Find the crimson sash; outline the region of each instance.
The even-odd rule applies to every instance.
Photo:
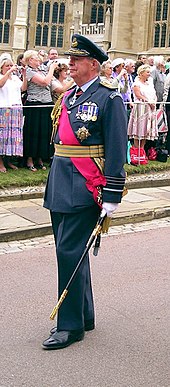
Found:
[[[101,207],[100,201],[98,200],[99,190],[98,188],[106,185],[106,179],[96,165],[92,158],[88,157],[87,158],[71,157],[72,162],[79,172],[83,175],[86,180],[86,186],[89,191],[93,193],[93,196],[96,203]],[[63,97],[62,106],[62,110],[61,115],[59,121],[59,127],[58,131],[60,139],[64,145],[80,145],[79,141],[77,140],[71,127],[66,107],[64,103],[64,99]],[[68,95],[70,91],[68,92],[64,95]]]

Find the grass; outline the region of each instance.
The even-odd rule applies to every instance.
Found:
[[[8,168],[7,173],[0,173],[0,187],[1,189],[11,187],[31,186],[35,186],[44,185],[46,182],[49,170],[48,166],[46,171],[39,170],[36,172],[32,172],[29,170],[25,168],[20,168],[17,170],[13,170],[9,169]]]
[[[169,157],[166,163],[157,161],[149,161],[148,164],[144,165],[135,166],[126,164],[125,167],[125,169],[128,175],[137,174],[149,173],[154,172],[159,172],[163,171],[170,170],[170,159]]]
[[[46,182],[49,170],[49,168],[46,164],[47,170],[45,171],[39,170],[36,172],[32,172],[25,168],[19,168],[17,171],[8,169],[7,173],[0,173],[0,188],[2,189],[12,187],[31,186],[35,186],[44,185]],[[127,171],[128,176],[134,174],[139,174],[164,171],[169,170],[170,170],[170,157],[166,163],[155,161],[151,161],[146,165],[134,166],[126,164],[125,167],[126,173]]]

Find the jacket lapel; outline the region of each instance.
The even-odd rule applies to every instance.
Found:
[[[65,102],[66,107],[70,110],[78,106],[84,102],[91,97],[92,94],[96,91],[98,87],[100,82],[100,78],[98,78],[84,93],[75,101],[73,105],[70,105],[69,102],[70,100],[73,96],[75,92],[75,89],[66,97]]]

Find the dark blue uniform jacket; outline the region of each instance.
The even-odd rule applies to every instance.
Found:
[[[82,141],[78,138],[80,145],[90,145],[103,144],[105,156],[104,173],[107,183],[103,190],[103,201],[117,203],[121,201],[122,194],[125,181],[125,172],[123,166],[126,160],[127,132],[127,119],[125,109],[122,98],[116,91],[102,84],[99,77],[77,100],[72,106],[70,103],[76,90],[73,90],[65,99],[65,103],[68,112],[70,123],[72,128],[77,138],[77,131],[84,126],[88,131],[88,137]],[[62,212],[66,213],[75,212],[90,206],[94,205],[94,201],[92,193],[88,191],[85,183],[85,179],[74,166],[69,157],[64,157],[54,156],[46,187],[44,202],[44,206],[54,212]],[[58,132],[55,139],[55,143],[60,143]]]

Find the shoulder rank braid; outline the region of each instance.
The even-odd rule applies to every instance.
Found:
[[[64,93],[61,93],[56,102],[51,113],[52,125],[52,133],[50,143],[51,145],[54,140],[54,138],[57,132],[59,121],[60,116],[61,114],[62,108],[62,104],[61,104]]]
[[[114,90],[114,89],[116,90],[119,88],[117,87],[116,87],[113,85],[108,81],[108,82],[105,80],[101,80],[100,83],[101,85],[107,88]]]

